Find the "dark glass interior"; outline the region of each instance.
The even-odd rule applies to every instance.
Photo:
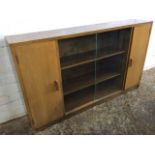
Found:
[[[94,62],[90,63],[89,63],[85,65],[81,65],[76,67],[70,68],[72,69],[62,70],[62,72],[63,80],[62,78],[63,84],[64,94],[66,95],[77,91],[93,85],[95,85],[95,66]]]
[[[96,52],[96,34],[92,35],[84,36],[80,37],[72,38],[61,40],[59,41],[59,45],[60,57],[61,67],[65,69],[66,68],[70,67],[75,66],[83,62],[88,61],[94,59]]]
[[[97,34],[97,56],[105,55],[110,54],[117,52],[124,51],[124,52],[128,51],[129,42],[130,38],[130,33],[131,29],[129,27],[128,29],[118,30],[113,31],[109,32],[106,32]]]
[[[123,82],[126,64],[127,62],[127,57],[129,46],[130,36],[131,32],[131,28],[126,28],[128,29],[118,30],[90,35],[72,38],[67,39],[59,40],[59,47],[61,68],[64,97],[65,108],[66,112],[70,111],[87,103],[92,102],[101,98],[103,98],[123,89]]]
[[[102,86],[105,91],[102,96],[103,98],[109,91],[109,94],[115,91],[123,89],[122,88],[124,74],[126,63],[126,56],[128,56],[124,53],[119,55],[110,57],[106,59],[102,59],[102,60],[96,62],[96,73],[95,71],[96,79],[96,83],[95,81],[96,87],[95,97],[96,99],[100,98],[102,93],[100,91]],[[118,87],[115,87],[119,89],[113,89],[113,85],[112,87],[113,83],[115,85],[115,82],[112,81],[118,81],[120,82],[116,82]],[[111,88],[110,92],[109,89],[110,88]],[[113,80],[115,79],[117,79],[118,80]],[[104,93],[106,92],[107,90],[107,93]],[[103,80],[104,79],[106,80]],[[109,84],[109,87],[108,86]],[[99,94],[101,95],[98,95]]]

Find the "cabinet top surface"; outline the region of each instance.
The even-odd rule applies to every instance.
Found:
[[[60,39],[67,38],[80,35],[93,34],[91,33],[106,31],[114,29],[123,28],[145,23],[149,23],[153,21],[148,21],[131,19],[129,20],[118,21],[112,22],[102,23],[98,24],[82,26],[69,28],[60,29],[47,31],[38,32],[23,34],[16,35],[6,36],[6,40],[8,43],[9,44],[15,44],[19,43],[35,41],[35,40],[52,39]]]

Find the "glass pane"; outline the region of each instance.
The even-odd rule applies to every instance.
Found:
[[[128,29],[118,30],[107,32],[97,34],[97,48],[98,46],[97,56],[100,57],[102,55],[108,56],[107,55],[121,51],[127,52],[130,38],[130,34],[131,30],[129,27]]]
[[[89,36],[85,36],[67,39],[59,40],[60,61],[61,63],[62,82],[64,95],[65,110],[68,112],[89,102],[93,102],[94,98],[95,80],[95,62],[96,42],[96,35],[87,35]]]
[[[95,90],[95,99],[106,97],[106,96],[119,91],[123,89],[123,81],[125,69],[127,61],[127,56],[129,45],[131,29],[129,27],[128,29],[118,30],[108,32],[100,33],[97,34],[97,43],[96,62],[95,66],[96,68],[96,76],[95,81],[96,85]]]
[[[88,35],[90,36],[85,36],[73,38],[61,40],[59,42],[60,57],[61,61],[61,65],[62,69],[67,68],[71,66],[77,66],[81,64],[85,64],[93,61],[93,60],[95,56],[96,40],[95,35]]]

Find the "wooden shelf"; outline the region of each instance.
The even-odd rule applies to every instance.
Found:
[[[99,89],[98,87],[95,95],[95,98],[96,100],[101,99],[101,98],[106,96],[114,92],[119,91],[122,89],[118,86],[111,84],[113,85],[108,85],[104,87],[99,86],[101,87]]]
[[[119,87],[114,87],[112,86],[107,88],[101,89],[99,89],[101,90],[97,92],[98,94],[98,96],[95,92],[95,91],[94,87],[91,87],[75,93],[68,95],[70,96],[65,97],[65,108],[66,114],[70,114],[71,113],[79,110],[90,105],[91,105],[99,100],[105,99],[113,95],[121,92],[121,89],[117,88]],[[101,96],[99,97],[101,98],[96,98],[96,94],[97,96],[97,97]]]
[[[85,52],[83,53],[70,56],[68,56],[61,58],[61,69],[63,70],[67,69],[81,65],[89,63],[100,60],[114,56],[122,54],[126,52],[127,51],[114,51],[110,52],[112,51],[108,52],[102,51],[102,53],[99,49],[98,55],[96,55],[96,51],[95,50],[91,50],[93,51]]]
[[[105,73],[99,72],[98,71],[97,76],[95,81],[95,74],[91,73],[88,74],[81,77],[76,78],[68,80],[63,83],[64,95],[68,95],[69,94],[77,91],[88,87],[99,83],[105,81],[109,79],[111,79],[120,75],[121,74],[116,72],[110,73]]]
[[[122,76],[118,77],[115,78],[111,79],[110,79],[106,81],[96,85],[95,99],[99,99],[105,96],[114,92],[114,91],[121,90],[122,88]]]
[[[85,104],[93,101],[94,99],[94,89],[95,91],[94,87],[91,87],[77,92],[75,93],[73,93],[67,96],[65,96],[65,111],[67,112],[72,110]]]
[[[80,65],[89,63],[95,61],[93,60],[95,57],[95,50],[91,50],[93,51],[84,52],[79,54],[77,54],[70,56],[66,56],[62,58],[61,59],[61,66],[62,66],[61,68],[62,70],[78,66]]]
[[[95,60],[96,61],[108,58],[119,55],[127,52],[125,51],[112,51],[114,52],[110,52],[108,55],[108,52],[104,52],[104,55],[103,52],[100,52]],[[106,53],[106,54],[105,55],[105,53]]]

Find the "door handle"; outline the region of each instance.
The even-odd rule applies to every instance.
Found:
[[[129,60],[129,67],[131,67],[133,63],[133,59],[131,57]]]
[[[55,91],[58,91],[59,89],[59,84],[57,80],[56,80],[52,83],[54,83],[54,87]]]

